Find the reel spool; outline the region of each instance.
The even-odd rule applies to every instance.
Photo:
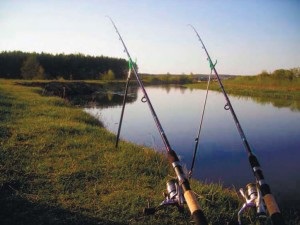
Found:
[[[253,183],[250,183],[246,185],[246,194],[242,187],[239,191],[245,200],[246,201],[241,208],[238,213],[238,219],[239,225],[241,225],[241,215],[245,209],[250,208],[256,208],[256,212],[257,218],[261,221],[265,221],[267,218],[266,210],[264,202],[262,196],[261,192],[258,185]]]
[[[183,210],[183,206],[185,202],[182,189],[179,185],[177,180],[176,179],[172,179],[166,182],[166,189],[167,191],[163,193],[163,194],[165,198],[157,207],[152,207],[144,208],[144,210],[143,211],[145,215],[149,215],[153,214],[157,211],[165,207],[170,206],[176,206],[181,213]]]

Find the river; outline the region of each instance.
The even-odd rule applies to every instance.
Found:
[[[276,107],[271,102],[265,101],[261,103],[249,97],[243,97],[229,96],[240,123],[249,142],[262,167],[266,180],[270,185],[272,191],[279,202],[299,207],[300,203],[300,111],[286,107]],[[200,139],[193,177],[205,182],[218,182],[227,187],[234,187],[238,189],[255,180],[250,167],[244,147],[230,112],[224,110],[225,100],[221,92],[210,91],[208,97]],[[164,130],[172,147],[176,151],[185,167],[189,170],[191,165],[192,155],[199,126],[205,94],[204,90],[182,88],[178,87],[151,87],[145,87]],[[139,144],[151,147],[159,151],[165,151],[164,146],[154,122],[147,104],[140,101],[143,96],[142,91],[138,89],[129,94],[135,96],[134,100],[127,104],[125,110],[120,138]],[[116,133],[122,107],[119,100],[115,105],[107,107],[95,107],[85,108],[85,111],[98,118],[102,121],[108,130]]]

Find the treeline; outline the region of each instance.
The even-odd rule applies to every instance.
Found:
[[[226,80],[226,84],[228,85],[232,84],[241,85],[259,85],[263,87],[271,87],[269,86],[276,87],[290,87],[299,85],[300,79],[300,67],[296,67],[298,68],[286,69],[278,69],[272,72],[263,71],[260,73],[254,76],[236,76],[235,78]]]
[[[125,59],[121,59],[102,56],[92,56],[80,54],[54,54],[56,55],[45,53],[29,53],[18,51],[5,51],[0,53],[0,78],[15,79],[62,79],[69,80],[102,79],[125,79],[128,68],[128,64]]]
[[[140,74],[142,78],[143,82],[144,82],[147,84],[162,84],[160,85],[169,84],[185,84],[192,83],[197,81],[197,78],[192,74],[188,75],[184,74],[176,75],[172,74],[172,75],[168,73],[168,74],[159,74],[154,75],[148,74]]]
[[[280,69],[276,70],[271,73],[267,72],[268,71],[263,71],[259,74],[257,76],[258,79],[263,79],[268,78],[266,79],[272,78],[270,79],[285,80],[289,80],[291,81],[295,79],[300,77],[300,67],[296,67],[298,68],[286,69]]]

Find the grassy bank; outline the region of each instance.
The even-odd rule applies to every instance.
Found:
[[[270,98],[279,98],[295,100],[300,100],[300,78],[295,78],[291,81],[286,79],[282,79],[266,78],[259,76],[240,76],[233,79],[228,79],[222,81],[228,93],[239,95],[252,96],[262,96]],[[190,88],[197,88],[206,89],[206,82],[198,82],[200,83],[189,84],[185,85]],[[221,90],[217,81],[212,81],[210,87],[213,90]]]
[[[260,76],[252,76],[244,77],[240,76],[233,79],[223,80],[223,84],[227,93],[238,96],[248,96],[253,97],[254,100],[260,103],[266,103],[270,102],[277,107],[288,107],[294,110],[300,110],[300,78],[296,78],[292,81],[284,79],[263,78]],[[200,83],[186,84],[185,86],[191,89],[206,89],[207,82],[198,82]],[[210,90],[221,91],[220,87],[217,81],[212,81],[210,85]]]
[[[263,79],[258,76],[250,76],[246,77],[240,76],[233,79],[222,80],[224,87],[226,84],[226,91],[233,94],[248,95],[259,95],[263,94],[267,97],[276,98],[280,97],[282,98],[300,100],[300,78],[296,78],[292,81],[286,80],[284,79],[280,80],[268,78]],[[198,82],[200,83],[188,84],[185,86],[192,88],[199,88],[203,89],[206,88],[206,82]],[[212,90],[216,90],[220,89],[217,81],[213,81],[210,86]]]
[[[153,206],[159,204],[163,199],[161,192],[165,190],[165,182],[174,174],[164,156],[150,149],[124,142],[120,143],[119,150],[114,147],[115,136],[107,131],[100,122],[83,112],[81,108],[77,108],[61,98],[42,96],[42,89],[38,87],[23,86],[9,80],[0,80],[0,134],[1,138],[0,163],[0,220],[2,224],[90,224],[190,224],[190,219],[188,211],[182,214],[172,207],[159,212],[153,216],[143,216],[142,211],[149,200]],[[202,184],[193,180],[192,187],[199,195],[199,202],[211,224],[225,224],[236,220],[236,214],[241,205],[236,193],[224,188],[217,184]],[[245,221],[249,222],[249,214]]]

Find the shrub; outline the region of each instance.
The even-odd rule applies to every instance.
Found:
[[[103,80],[114,80],[115,79],[115,75],[113,71],[113,70],[110,69],[105,73],[101,76],[102,81]]]

